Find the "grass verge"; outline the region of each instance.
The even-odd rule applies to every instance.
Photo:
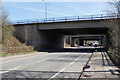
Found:
[[[10,56],[19,55],[29,54],[37,52],[38,51],[33,51],[29,52],[25,52],[13,53],[1,54],[0,53],[0,57],[6,57]]]

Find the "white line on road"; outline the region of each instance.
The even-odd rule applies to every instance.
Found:
[[[20,68],[21,67],[15,67],[17,68],[10,69],[7,71],[0,72],[0,74],[6,73],[12,70],[16,70]]]
[[[44,59],[37,62],[42,62],[48,59]]]
[[[65,70],[65,68],[64,68],[57,73],[50,78],[52,78],[56,77],[58,74]]]
[[[76,59],[72,62],[68,65],[71,65],[77,61],[78,59],[79,58]]]
[[[66,54],[71,54],[69,53],[63,53]]]
[[[73,63],[70,63],[71,66],[74,62],[71,62]]]
[[[64,68],[57,73],[50,78],[53,78],[57,76],[57,75],[65,70],[65,68]],[[77,61],[78,59],[79,58],[76,59],[72,62],[68,65],[71,65]]]

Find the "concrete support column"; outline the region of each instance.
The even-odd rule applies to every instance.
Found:
[[[101,37],[101,46],[103,46],[103,37]]]
[[[109,48],[112,44],[111,39],[109,33],[107,33],[106,36],[106,46],[104,47]]]
[[[73,38],[71,38],[71,47],[75,47],[75,39]]]
[[[64,35],[61,35],[57,34],[47,31],[40,31],[39,34],[39,39],[38,37],[39,41],[38,43],[39,45],[39,51],[42,50],[52,50],[63,49],[64,47]]]
[[[100,46],[103,46],[103,37],[101,36],[99,36],[100,44]]]
[[[79,38],[76,38],[76,44],[79,45],[80,43]]]
[[[84,46],[84,40],[79,39],[80,44],[79,42],[80,47],[81,46]]]
[[[85,47],[87,44],[87,40],[85,40],[84,43]]]
[[[104,34],[104,48],[106,45],[106,36]]]
[[[66,35],[68,36],[65,36],[65,42],[68,44],[70,44],[70,35]]]
[[[105,36],[103,36],[102,41],[103,41],[102,46],[105,46],[105,41],[106,43],[105,38]]]

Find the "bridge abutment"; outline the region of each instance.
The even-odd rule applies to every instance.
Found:
[[[63,49],[64,47],[64,35],[57,34],[47,31],[39,31],[39,36],[38,45],[39,45],[38,49],[39,51],[44,50],[42,51],[46,50],[50,50]]]
[[[50,50],[60,49],[64,48],[64,35],[58,34],[51,31],[42,31],[38,30],[37,25],[23,25],[25,26],[21,25],[17,25],[16,27],[15,25],[15,35],[20,41],[21,42],[27,44],[29,46],[34,46],[35,48],[35,50],[39,51],[43,50],[41,51]]]

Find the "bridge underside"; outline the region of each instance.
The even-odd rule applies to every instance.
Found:
[[[49,32],[57,34],[68,35],[79,35],[86,34],[84,35],[91,34],[106,34],[106,33],[108,30],[108,28],[83,28],[79,29],[80,28],[76,29],[60,29],[46,30],[38,30],[40,31]]]
[[[93,28],[89,29],[90,28],[82,29],[84,28],[80,29],[61,29],[47,30],[39,30],[40,35],[39,44],[39,48],[37,49],[42,50],[48,50],[63,49],[64,47],[64,41],[65,35],[104,35],[108,34],[106,33],[108,29],[106,28],[95,28],[91,29]],[[99,40],[99,38],[88,38],[90,39],[85,38],[85,39],[82,40]]]
[[[27,35],[28,33],[27,39],[27,43],[28,45],[32,45],[36,47],[34,48],[39,51],[54,50],[63,49],[64,47],[64,41],[65,35],[97,35],[95,34],[99,35],[103,34],[105,35],[107,34],[107,30],[109,29],[105,28],[90,28],[74,29],[60,29],[44,30],[37,30],[37,27],[32,27],[31,29],[31,26],[28,26],[28,30]],[[15,32],[16,36],[21,40],[19,41],[25,42],[25,29],[22,29],[25,27],[15,27],[16,31],[15,29],[16,33]]]

